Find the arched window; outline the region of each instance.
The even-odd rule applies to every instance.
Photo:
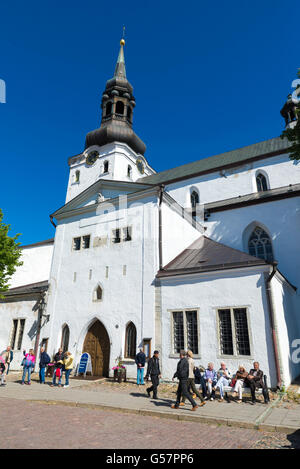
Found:
[[[132,176],[132,168],[129,164],[127,170],[127,175],[130,179]]]
[[[191,193],[191,200],[192,212],[192,216],[195,220],[196,216],[196,212],[197,204],[199,204],[199,194],[194,189]]]
[[[69,343],[69,339],[70,333],[68,325],[67,324],[63,326],[62,333],[61,348],[63,349],[63,353],[64,352],[68,351]]]
[[[136,329],[135,325],[131,322],[127,325],[126,329],[125,350],[125,358],[130,358],[134,359],[136,355]]]
[[[100,285],[98,285],[95,289],[94,291],[93,298],[94,301],[101,301],[103,296],[103,291]]]
[[[131,119],[132,114],[132,110],[129,105],[127,108],[127,117],[130,121]]]
[[[80,171],[78,170],[76,170],[75,175],[75,182],[79,182],[80,180]]]
[[[106,161],[104,163],[103,173],[107,173],[109,168],[109,163],[110,162]]]
[[[261,227],[257,226],[253,231],[249,238],[248,245],[249,254],[259,258],[264,259],[269,262],[271,262],[274,260],[273,256],[273,252],[271,240],[269,236]]]
[[[112,110],[112,102],[108,102],[106,105],[106,111],[105,116],[109,116],[111,114]]]
[[[268,190],[268,186],[266,177],[261,173],[258,173],[256,177],[256,181],[257,187],[258,192],[266,191]]]
[[[118,114],[123,115],[124,113],[124,103],[122,101],[118,101],[116,104],[116,114]]]

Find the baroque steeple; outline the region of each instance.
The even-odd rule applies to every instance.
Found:
[[[124,142],[130,146],[135,152],[144,155],[146,147],[142,140],[138,137],[132,129],[133,115],[133,110],[136,104],[133,94],[133,88],[127,79],[124,52],[125,39],[120,40],[120,49],[115,69],[113,78],[107,81],[105,89],[103,93],[101,106],[102,110],[102,118],[100,128],[90,132],[87,134],[85,148],[88,148],[93,145],[97,145],[101,146],[115,141]]]

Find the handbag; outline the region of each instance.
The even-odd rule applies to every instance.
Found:
[[[25,359],[24,357],[21,363],[21,366],[24,366],[25,364]]]

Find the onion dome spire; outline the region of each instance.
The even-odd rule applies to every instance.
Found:
[[[133,117],[133,110],[136,104],[133,94],[133,88],[127,79],[126,74],[124,51],[125,41],[123,37],[120,42],[120,49],[113,77],[106,82],[106,86],[102,96],[102,101],[101,105],[102,111],[101,127],[87,134],[85,148],[95,145],[101,146],[116,141],[123,142],[130,146],[136,153],[144,155],[146,148],[144,142],[138,137],[132,129]]]

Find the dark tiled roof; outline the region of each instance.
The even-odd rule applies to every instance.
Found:
[[[27,245],[21,245],[20,248],[24,248],[33,247],[41,246],[45,245],[54,244],[54,238],[53,238],[46,240],[31,244]]]
[[[11,297],[11,296],[27,294],[32,293],[38,293],[46,291],[48,288],[48,280],[44,281],[43,281],[25,285],[9,289],[7,292],[4,292],[5,297]]]
[[[226,269],[259,265],[267,265],[266,261],[255,257],[212,240],[205,236],[203,236],[198,239],[190,246],[182,252],[168,264],[162,270],[158,272],[157,277],[161,277],[192,273]]]
[[[156,174],[139,179],[140,182],[155,184],[169,183],[174,181],[193,177],[200,174],[214,171],[233,166],[242,164],[250,159],[261,158],[267,155],[279,154],[287,151],[290,146],[289,140],[277,137],[268,140],[247,146],[231,151],[206,158],[190,163],[168,170],[160,172]]]
[[[290,185],[249,194],[242,196],[235,197],[205,204],[205,210],[212,212],[220,211],[228,209],[237,208],[241,205],[249,205],[277,200],[280,200],[284,198],[299,196],[300,192],[300,184],[290,184]]]

